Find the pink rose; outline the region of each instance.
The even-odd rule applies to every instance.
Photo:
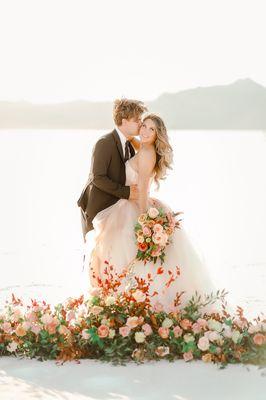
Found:
[[[264,335],[260,333],[256,333],[253,338],[254,343],[259,346],[263,345],[266,341],[266,336],[264,336]]]
[[[88,340],[90,337],[91,336],[89,332],[88,333],[86,327],[84,330],[83,328],[81,335],[83,339]]]
[[[183,357],[186,362],[192,360],[193,358],[193,353],[190,349],[190,351],[183,353]]]
[[[205,351],[209,349],[209,345],[210,345],[209,341],[207,337],[201,337],[199,340],[197,345],[200,350]]]
[[[152,328],[151,327],[148,323],[145,323],[142,327],[143,330],[145,335],[148,336],[152,334],[153,332]]]
[[[193,323],[192,328],[193,333],[197,334],[201,332],[202,331],[202,327],[198,322],[194,322],[196,323]]]
[[[155,224],[153,227],[153,229],[154,233],[159,234],[161,234],[163,232],[163,228],[162,225],[158,224]]]
[[[143,226],[143,235],[147,237],[150,237],[151,235],[151,231],[149,227],[145,226],[144,228]]]
[[[11,333],[12,329],[11,323],[7,322],[4,322],[1,326],[1,327],[5,333]]]
[[[169,328],[164,327],[160,327],[158,330],[158,334],[159,334],[161,338],[166,339],[168,338],[169,334]]]
[[[109,334],[109,327],[106,325],[100,325],[97,330],[97,332],[100,338],[104,338],[108,336]]]
[[[70,321],[76,317],[75,312],[74,310],[71,310],[67,311],[66,317],[66,321]]]
[[[34,312],[30,312],[25,315],[26,320],[32,323],[37,321],[38,319],[38,317],[36,313]]]
[[[152,250],[151,252],[151,256],[154,257],[158,257],[161,253],[161,248],[159,245],[156,250]]]
[[[158,313],[162,312],[164,308],[163,309],[163,305],[159,302],[157,301],[154,306],[154,308],[153,306],[155,312]]]
[[[119,332],[121,336],[125,337],[128,336],[131,331],[132,330],[128,327],[130,326],[123,326],[119,328]]]
[[[40,334],[39,333],[42,329],[43,328],[39,325],[33,324],[31,326],[31,331],[36,335]]]
[[[196,322],[200,325],[202,329],[207,329],[208,327],[208,323],[205,319],[199,318],[198,319]]]
[[[181,326],[175,326],[173,329],[174,336],[177,338],[181,336],[183,332],[183,330],[179,327]]]

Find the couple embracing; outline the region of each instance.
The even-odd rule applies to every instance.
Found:
[[[150,209],[161,209],[168,214],[173,212],[166,203],[150,196],[151,185],[156,184],[158,189],[160,180],[165,179],[168,170],[172,169],[173,153],[164,121],[159,115],[147,112],[147,108],[142,101],[122,99],[114,102],[113,112],[114,126],[113,131],[101,137],[96,143],[93,150],[89,177],[78,201],[81,213],[83,236],[86,245],[91,248],[88,266],[91,286],[96,287],[104,281],[107,262],[114,269],[116,274],[121,274],[125,267],[129,265],[136,254],[136,242],[134,228],[136,221]],[[159,258],[156,263],[139,260],[134,260],[134,275],[145,280],[149,279],[149,287],[150,293],[156,293],[151,303],[157,303],[167,311],[174,309],[178,297],[180,307],[187,302],[196,291],[200,294],[212,293],[215,289],[211,280],[208,269],[197,252],[185,229],[183,227],[174,230],[171,240],[165,251],[165,262],[162,267]],[[126,281],[120,285],[120,291],[125,290]],[[169,275],[175,277],[169,286]]]

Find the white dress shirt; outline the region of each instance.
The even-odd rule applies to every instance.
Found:
[[[125,156],[125,144],[127,140],[126,138],[116,125],[115,124],[115,128],[118,133],[122,146],[123,152],[124,158]]]

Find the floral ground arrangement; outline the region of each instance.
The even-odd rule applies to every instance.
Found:
[[[174,306],[169,312],[163,311],[161,303],[155,302],[151,307],[151,296],[149,292],[149,283],[136,277],[136,285],[125,292],[118,292],[121,276],[115,277],[111,274],[109,266],[109,278],[103,282],[99,280],[99,287],[93,288],[86,300],[83,295],[78,298],[69,298],[63,303],[52,306],[44,301],[31,300],[31,304],[24,305],[22,300],[12,294],[12,299],[5,304],[4,310],[0,316],[0,355],[35,358],[41,361],[51,359],[61,364],[69,360],[79,360],[83,358],[96,359],[124,365],[131,360],[140,363],[150,360],[166,359],[170,361],[181,358],[186,362],[196,359],[216,363],[223,369],[228,363],[248,363],[262,366],[266,365],[266,320],[262,315],[250,321],[245,318],[242,307],[237,306],[234,316],[226,312],[225,290],[202,297],[196,293],[181,310],[178,306],[181,294],[177,294]],[[215,304],[220,301],[220,311],[209,314],[201,313],[201,308],[208,303]]]

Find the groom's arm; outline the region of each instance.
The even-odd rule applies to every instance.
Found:
[[[104,139],[99,139],[94,148],[92,159],[92,165],[91,169],[92,175],[92,182],[96,187],[105,192],[119,198],[128,199],[130,195],[130,186],[126,186],[122,184],[115,182],[107,176],[108,167],[111,160],[111,145]]]

